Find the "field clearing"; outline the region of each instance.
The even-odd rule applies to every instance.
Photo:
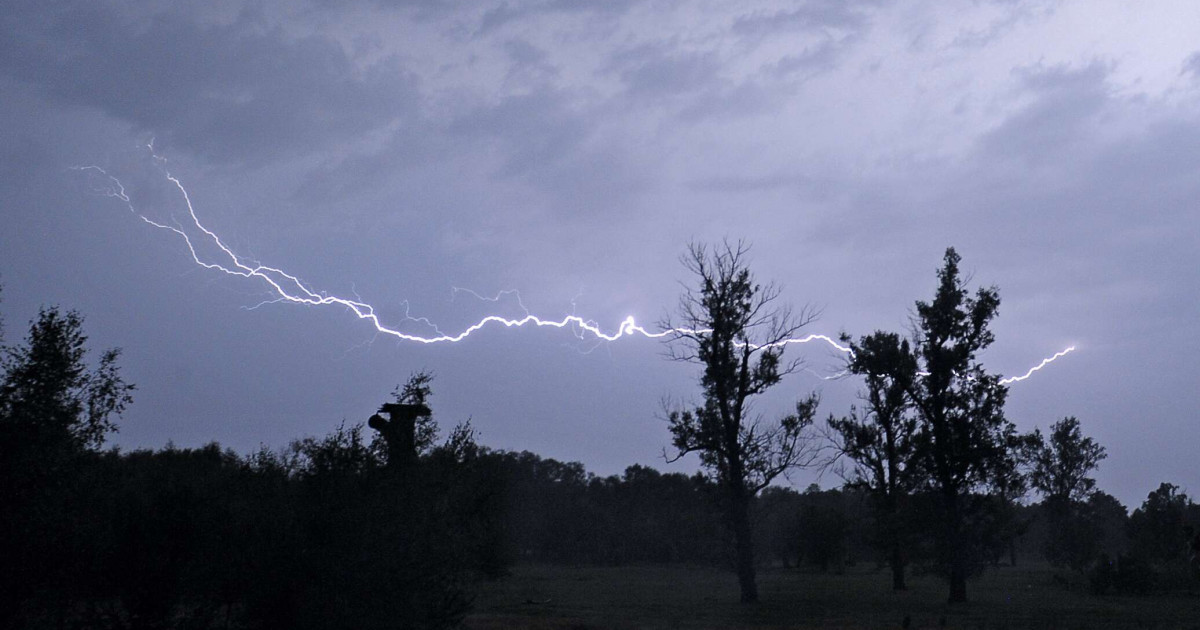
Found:
[[[510,578],[483,585],[465,626],[473,630],[525,628],[550,630],[608,628],[840,628],[851,629],[900,628],[904,616],[911,616],[911,628],[940,628],[944,616],[946,629],[1004,629],[1179,628],[1200,630],[1200,592],[1144,597],[1091,597],[1078,577],[1070,589],[1054,581],[1055,572],[1047,567],[999,567],[968,583],[968,604],[947,606],[947,584],[934,576],[910,576],[908,592],[891,592],[889,572],[854,566],[841,575],[778,569],[761,570],[759,577],[761,603],[744,607],[737,603],[738,593],[734,573],[706,567],[665,566],[611,567],[569,567],[536,565],[515,567]]]

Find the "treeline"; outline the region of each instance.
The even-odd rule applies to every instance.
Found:
[[[457,427],[442,443],[435,443],[436,427],[429,422],[409,433],[412,458],[389,457],[389,443],[365,437],[363,425],[343,426],[325,437],[300,440],[281,451],[265,450],[243,457],[216,447],[126,452],[100,449],[134,390],[120,375],[117,351],[107,351],[92,365],[79,315],[51,308],[40,311],[23,342],[3,347],[0,391],[0,628],[65,628],[439,628],[455,625],[468,610],[473,580],[502,575],[508,562],[503,526],[504,485],[475,444],[469,426]],[[420,375],[396,391],[398,408],[412,407],[428,394],[427,377]]]
[[[41,310],[21,343],[1,346],[0,412],[0,628],[438,628],[456,625],[468,611],[475,582],[502,577],[514,562],[596,564],[693,563],[734,568],[744,602],[758,601],[755,570],[764,563],[831,571],[862,562],[891,569],[894,588],[904,589],[907,572],[933,572],[949,579],[951,602],[966,600],[966,577],[1034,551],[1098,593],[1138,594],[1195,587],[1200,576],[1200,508],[1177,487],[1163,483],[1132,513],[1097,488],[1092,474],[1106,454],[1073,417],[1056,422],[1047,433],[1020,434],[1002,412],[1007,391],[999,376],[985,371],[975,355],[993,341],[988,326],[1000,301],[994,287],[969,292],[958,272],[958,255],[947,249],[934,300],[917,302],[912,338],[884,331],[842,341],[851,347],[847,371],[863,378],[862,405],[844,416],[831,415],[817,434],[817,396],[801,397],[794,413],[770,423],[747,414],[751,401],[800,365],[782,360],[783,349],[807,318],[773,306],[778,290],[755,282],[744,262],[745,247],[728,244],[714,253],[694,245],[685,261],[701,282],[681,301],[685,319],[674,356],[702,364],[703,405],[669,411],[668,424],[676,454],[697,453],[705,472],[690,476],[633,465],[621,476],[590,476],[582,465],[480,447],[468,423],[455,428],[441,441],[429,405],[431,375],[415,373],[366,424],[343,425],[328,435],[242,456],[216,446],[125,453],[101,448],[135,389],[121,378],[115,349],[90,362],[80,316],[52,308]],[[819,465],[839,467],[847,484],[842,489],[794,491],[771,484],[790,469]]]
[[[507,560],[497,555],[504,547],[498,519],[502,496],[498,481],[460,443],[437,446],[402,476],[391,473],[377,450],[363,440],[362,426],[342,427],[324,438],[299,441],[281,454],[264,451],[244,458],[218,447],[130,452],[86,452],[60,459],[37,483],[12,484],[13,459],[4,458],[3,577],[3,627],[172,628],[342,628],[449,627],[469,610],[471,581],[504,573]]]
[[[447,441],[427,449],[401,480],[390,474],[385,450],[358,425],[341,426],[325,437],[302,439],[279,451],[264,449],[243,457],[214,443],[194,450],[169,447],[156,451],[85,451],[57,462],[53,483],[36,488],[24,484],[25,502],[6,516],[5,557],[6,627],[191,628],[302,628],[449,627],[468,612],[475,581],[500,578],[514,562],[620,565],[652,563],[683,563],[733,567],[734,560],[716,486],[707,478],[632,466],[621,475],[593,476],[580,464],[476,446],[467,428],[457,429]],[[1130,516],[1116,499],[1099,491],[1089,500],[1087,529],[1077,529],[1068,548],[1045,502],[1012,507],[985,536],[989,563],[998,565],[1044,558],[1066,567],[1067,557],[1097,592],[1143,593],[1184,586],[1190,581],[1186,529],[1200,524],[1200,506],[1166,483]],[[837,572],[851,566],[886,567],[888,547],[869,494],[852,486],[823,490],[814,485],[803,491],[771,486],[756,499],[753,511],[760,565]],[[910,540],[910,565],[931,570],[937,566],[933,541],[917,535]]]
[[[484,451],[480,453],[507,489],[503,520],[509,546],[505,556],[514,561],[617,565],[647,563],[684,563],[731,567],[735,565],[730,529],[720,505],[721,490],[708,476],[664,473],[636,464],[622,474],[605,477],[587,474],[582,464],[545,459],[528,452]],[[1063,570],[1059,578],[1101,594],[1134,594],[1193,589],[1199,584],[1200,506],[1173,484],[1164,483],[1131,512],[1113,496],[1096,489],[1065,518],[1052,498],[1028,503],[1018,496],[1004,502],[982,495],[974,498],[987,504],[974,524],[981,563],[988,567],[1013,566],[1025,562],[1048,563]],[[842,487],[823,490],[814,484],[802,491],[772,485],[755,498],[752,510],[758,565],[837,573],[852,565],[884,569],[890,562],[889,528],[897,526],[880,512],[870,491],[850,482]],[[929,505],[938,499],[918,492],[910,497],[904,523],[906,563],[921,573],[939,572],[936,538],[928,532],[938,526],[937,513]]]

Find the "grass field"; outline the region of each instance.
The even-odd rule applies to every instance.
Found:
[[[677,566],[603,567],[518,566],[509,578],[483,585],[466,625],[473,630],[520,628],[544,629],[641,628],[842,628],[852,629],[899,628],[905,616],[911,616],[911,628],[940,628],[968,629],[1183,628],[1200,630],[1200,592],[1148,597],[1096,597],[1089,595],[1078,577],[1070,588],[1054,581],[1055,572],[1046,567],[999,567],[968,583],[968,604],[946,605],[947,585],[935,576],[911,577],[908,592],[891,592],[889,573],[861,567],[848,568],[844,575],[810,573],[779,569],[760,571],[761,603],[740,606],[734,574],[716,569]]]

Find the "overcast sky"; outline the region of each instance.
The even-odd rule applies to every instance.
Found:
[[[565,331],[484,329],[461,343],[424,346],[384,337],[343,309],[260,303],[272,297],[262,283],[196,267],[180,238],[139,221],[122,201],[94,194],[95,179],[71,166],[98,165],[124,182],[134,208],[158,222],[183,225],[187,210],[147,143],[188,190],[199,217],[239,254],[294,273],[316,290],[370,302],[386,323],[429,334],[404,316],[426,317],[446,333],[459,331],[487,314],[581,315],[612,331],[629,314],[648,326],[670,313],[688,276],[678,261],[688,242],[745,238],[757,277],[781,283],[785,302],[822,310],[810,333],[906,330],[914,301],[931,297],[943,250],[956,246],[975,285],[998,285],[1002,299],[996,343],[982,358],[990,370],[1013,376],[1072,343],[1079,349],[1011,389],[1008,416],[1024,431],[1073,414],[1108,449],[1099,484],[1133,507],[1164,480],[1200,496],[1200,297],[1200,4],[1193,2],[940,2],[543,0],[534,2],[348,1],[53,2],[10,0],[0,12],[0,271],[6,341],[17,342],[40,304],[81,310],[94,348],[121,346],[126,376],[140,388],[113,441],[125,448],[219,442],[242,452],[364,420],[415,369],[434,371],[434,413],[445,428],[471,417],[485,444],[583,462],[602,475],[638,463],[689,473],[689,463],[665,464],[660,399],[697,399],[696,368],[665,360],[657,341],[582,342]],[[769,417],[814,389],[823,393],[821,415],[846,413],[859,385],[805,374],[789,377],[757,408]],[[826,345],[797,348],[816,374],[836,372],[840,357]]]

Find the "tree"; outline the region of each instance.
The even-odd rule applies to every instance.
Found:
[[[1104,448],[1089,437],[1082,437],[1079,421],[1074,417],[1067,417],[1052,426],[1048,443],[1043,437],[1040,431],[1036,429],[1031,437],[1029,458],[1032,468],[1030,475],[1030,484],[1048,500],[1060,502],[1074,501],[1079,502],[1086,501],[1096,489],[1096,482],[1089,475],[1107,455]]]
[[[0,576],[0,626],[9,627],[12,615],[39,589],[53,597],[62,597],[73,583],[71,571],[79,562],[65,543],[76,535],[71,524],[80,517],[73,495],[83,475],[81,457],[102,444],[106,435],[116,429],[111,417],[120,414],[131,401],[134,387],[122,380],[117,363],[119,350],[105,350],[95,368],[87,363],[87,338],[82,331],[83,318],[73,311],[62,313],[56,308],[43,308],[31,324],[23,344],[3,347],[0,356],[0,506],[0,556],[6,559],[6,570]]]
[[[913,360],[899,376],[906,381],[905,388],[919,419],[918,456],[926,488],[935,496],[940,526],[935,531],[939,564],[948,574],[950,586],[949,602],[966,602],[966,579],[987,553],[979,534],[993,517],[998,495],[1010,495],[1014,484],[1019,442],[1014,426],[1005,418],[1003,408],[1008,390],[997,375],[986,372],[976,356],[993,342],[994,336],[987,326],[996,315],[1000,298],[995,287],[981,288],[972,297],[959,274],[960,257],[953,248],[948,248],[938,274],[939,284],[932,302],[917,301],[912,344]]]
[[[1163,482],[1159,488],[1149,494],[1143,504],[1131,514],[1126,528],[1131,542],[1131,551],[1135,556],[1161,566],[1169,566],[1185,557],[1190,536],[1185,533],[1189,525],[1188,518],[1193,504],[1189,497],[1173,484]],[[1190,523],[1194,526],[1200,523]]]
[[[847,558],[850,524],[845,506],[847,495],[836,489],[822,491],[817,484],[811,484],[801,496],[801,504],[798,513],[798,527],[802,554],[805,562],[819,566],[822,572],[828,572],[832,566],[838,567],[839,573]]]
[[[1029,438],[1026,455],[1031,467],[1029,478],[1031,485],[1043,495],[1045,513],[1050,527],[1043,551],[1047,559],[1056,566],[1065,566],[1081,572],[1090,566],[1100,551],[1103,533],[1098,515],[1092,513],[1090,499],[1095,492],[1096,482],[1089,476],[1106,456],[1105,449],[1091,438],[1082,436],[1079,421],[1073,417],[1068,417],[1052,425],[1048,442],[1037,429]]]
[[[667,417],[676,453],[674,461],[688,453],[698,453],[701,462],[722,488],[723,508],[735,541],[736,563],[742,602],[758,601],[750,511],[756,495],[780,475],[797,466],[811,462],[813,454],[808,434],[818,402],[816,395],[798,401],[795,412],[774,423],[765,422],[749,408],[751,400],[779,382],[783,376],[800,367],[799,361],[783,362],[785,342],[816,316],[806,309],[797,314],[777,303],[780,292],[776,285],[759,285],[746,265],[747,245],[725,242],[713,251],[700,244],[691,244],[682,262],[699,282],[699,287],[686,289],[680,300],[678,325],[668,319],[662,325],[673,332],[671,357],[704,366],[700,382],[705,402],[694,409],[670,411]]]
[[[425,370],[421,370],[410,375],[409,379],[402,385],[398,385],[392,393],[395,403],[428,408],[428,402],[432,394],[431,384],[434,377],[433,373]],[[417,454],[426,454],[434,445],[438,437],[438,425],[430,412],[415,417],[413,448]]]
[[[847,367],[850,373],[864,376],[866,388],[862,396],[865,403],[861,417],[853,407],[848,417],[829,417],[828,426],[837,457],[845,456],[854,463],[850,484],[866,491],[870,497],[878,528],[878,541],[886,554],[893,576],[893,590],[906,590],[904,570],[908,561],[905,551],[908,547],[904,511],[906,501],[919,480],[916,456],[917,420],[905,389],[916,369],[908,341],[893,333],[878,331],[853,343],[845,334],[842,339],[850,345],[851,352]]]
[[[132,399],[133,385],[125,383],[117,367],[120,349],[110,349],[102,353],[97,366],[91,370],[86,363],[87,338],[82,331],[82,317],[74,311],[63,313],[54,307],[42,309],[32,324],[24,345],[3,348],[3,380],[0,384],[0,421],[5,441],[18,440],[43,457],[52,454],[68,454],[100,447],[108,433],[117,430],[111,416],[121,414]]]

